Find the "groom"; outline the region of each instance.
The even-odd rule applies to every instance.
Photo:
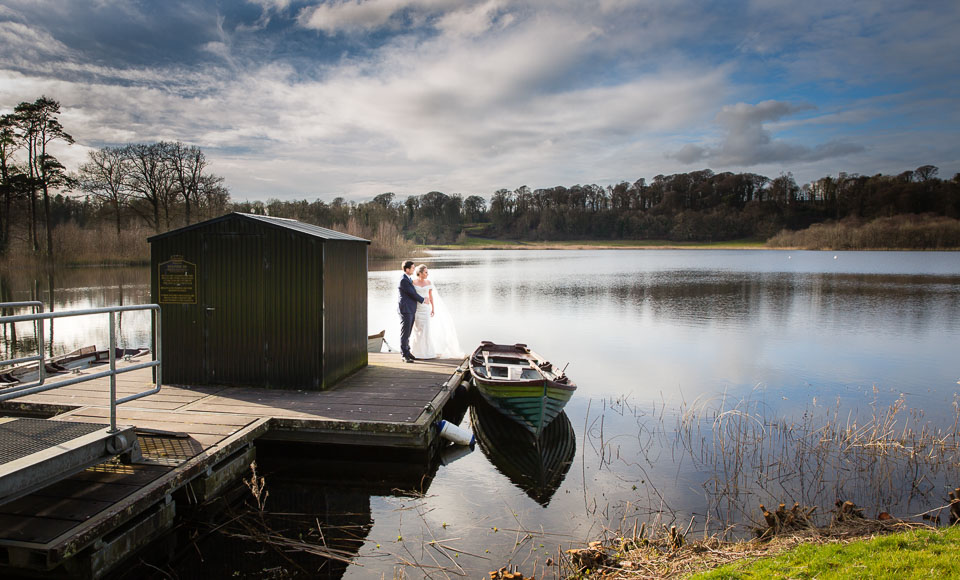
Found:
[[[424,302],[424,298],[418,294],[412,283],[412,277],[414,266],[414,261],[406,260],[402,265],[404,274],[399,283],[399,312],[401,320],[401,337],[400,341],[403,360],[409,364],[416,360],[410,351],[409,339],[411,335],[414,323],[417,305]]]

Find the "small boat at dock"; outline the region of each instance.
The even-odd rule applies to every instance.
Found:
[[[385,334],[385,330],[381,330],[379,333],[368,335],[368,352],[381,352],[384,341]]]
[[[47,376],[53,376],[63,373],[81,370],[95,366],[109,364],[109,349],[98,349],[94,346],[88,346],[64,355],[56,356],[45,361],[44,369]],[[33,362],[7,369],[0,369],[0,389],[23,383],[32,382],[38,380],[38,364]],[[119,361],[125,359],[142,356],[150,352],[149,349],[143,348],[126,349],[118,347],[115,351],[115,359]]]
[[[469,363],[474,386],[479,393],[490,405],[525,428],[536,437],[558,416],[576,389],[576,385],[560,370],[523,344],[503,345],[485,341],[472,354]]]

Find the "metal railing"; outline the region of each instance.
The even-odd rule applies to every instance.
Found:
[[[40,312],[28,314],[0,317],[0,324],[11,324],[19,322],[38,322],[37,338],[39,354],[10,360],[0,360],[0,367],[27,362],[38,361],[38,380],[33,383],[0,388],[0,402],[31,394],[50,390],[104,377],[110,377],[110,432],[116,432],[116,406],[121,404],[159,392],[162,385],[160,339],[161,333],[160,306],[155,304],[106,307],[89,309],[44,313],[40,304]],[[48,320],[98,314],[109,314],[109,370],[80,376],[45,385],[45,348],[43,332],[43,321]],[[151,354],[152,361],[116,368],[116,330],[115,317],[117,313],[140,310],[152,310]],[[116,399],[116,375],[150,367],[155,367],[155,387],[150,390]],[[0,303],[0,308],[23,306],[35,306],[40,303],[28,302],[22,303]]]
[[[43,313],[43,303],[40,301],[22,301],[20,302],[12,302],[0,303],[0,316],[7,309],[31,307],[34,309],[34,314]],[[39,349],[41,354],[4,361],[0,361],[0,366],[5,366],[43,360],[43,348]],[[43,325],[41,321],[34,321],[34,331],[39,343],[43,343]],[[44,365],[40,363],[38,373],[41,385],[44,379],[45,371]]]

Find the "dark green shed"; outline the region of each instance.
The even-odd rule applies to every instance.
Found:
[[[164,382],[174,384],[226,384],[322,391],[367,363],[367,252],[369,240],[293,220],[250,214],[234,213],[151,237],[152,301],[161,305]]]

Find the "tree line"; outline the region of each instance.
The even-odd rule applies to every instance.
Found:
[[[801,230],[822,222],[850,220],[862,222],[904,214],[917,214],[960,219],[960,173],[947,180],[939,179],[937,166],[926,165],[895,175],[864,175],[842,173],[799,186],[790,172],[773,178],[753,173],[715,173],[709,169],[654,177],[649,183],[643,178],[604,187],[594,184],[532,189],[526,186],[495,190],[489,200],[477,195],[446,194],[438,191],[399,199],[394,193],[382,193],[369,202],[353,203],[338,197],[331,202],[279,201],[233,203],[237,210],[292,218],[322,225],[358,223],[361,232],[375,231],[382,222],[394,223],[404,237],[418,244],[454,243],[467,233],[474,236],[537,241],[576,240],[613,240],[720,241],[748,238],[766,240],[785,230]]]
[[[528,239],[652,239],[678,241],[717,241],[750,237],[766,240],[783,229],[795,230],[828,220],[840,220],[851,217],[866,220],[900,214],[931,214],[956,218],[960,215],[960,173],[948,181],[937,179],[938,169],[930,164],[895,176],[882,175],[866,176],[842,173],[799,186],[789,172],[773,178],[751,173],[715,173],[708,169],[670,175],[658,175],[648,184],[645,179],[603,187],[592,185],[531,190],[526,187],[494,192],[490,205],[490,225],[485,229],[492,235]]]
[[[92,150],[76,171],[69,172],[50,151],[53,143],[74,144],[74,139],[59,122],[60,102],[43,96],[33,102],[19,103],[13,112],[0,116],[0,255],[7,252],[15,235],[25,237],[25,247],[52,260],[54,251],[54,232],[58,225],[72,223],[85,227],[111,220],[117,235],[132,222],[141,221],[157,232],[228,212],[230,197],[223,178],[210,172],[205,155],[199,147],[178,142],[135,143]],[[40,242],[40,232],[45,232],[46,244]],[[42,217],[37,207],[42,201]]]
[[[71,232],[111,228],[122,246],[121,233],[141,226],[160,232],[235,211],[285,217],[345,231],[374,240],[374,246],[406,252],[409,244],[454,243],[466,235],[521,240],[564,240],[621,239],[682,241],[718,241],[747,238],[766,240],[783,231],[801,230],[817,223],[850,219],[866,221],[904,214],[922,214],[957,219],[960,215],[960,173],[945,181],[936,166],[926,165],[895,175],[864,175],[842,173],[799,186],[790,172],[772,178],[752,173],[714,172],[708,169],[622,182],[604,187],[595,184],[495,190],[490,197],[434,192],[403,197],[391,192],[381,193],[369,201],[354,202],[338,196],[330,200],[299,200],[233,201],[223,178],[211,172],[206,156],[199,147],[178,142],[133,143],[91,150],[83,163],[71,173],[49,152],[53,143],[71,144],[75,141],[59,122],[60,103],[45,96],[33,102],[23,102],[0,120],[0,254],[7,253],[15,236],[21,248],[53,258],[55,229]]]

